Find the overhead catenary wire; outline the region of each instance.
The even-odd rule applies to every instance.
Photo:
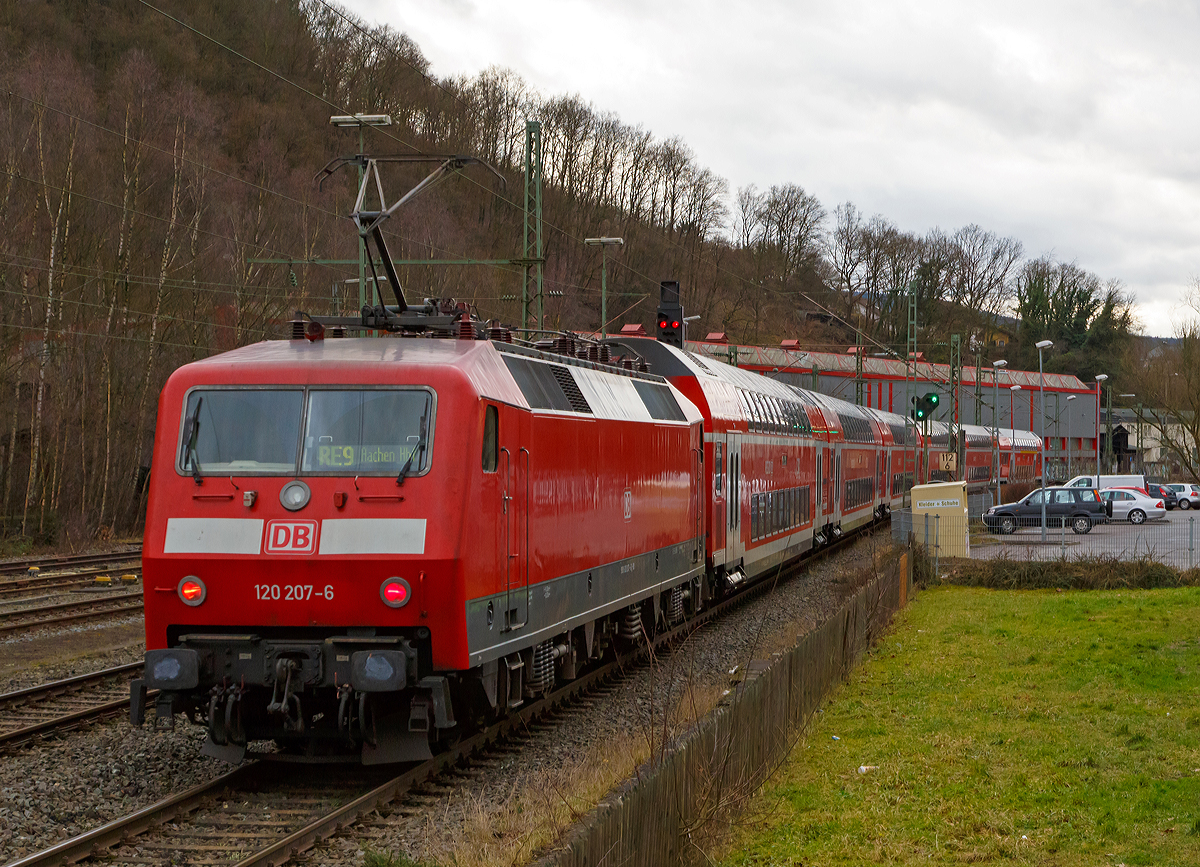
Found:
[[[398,60],[417,72],[429,83],[448,93],[479,118],[478,109],[468,105],[437,82],[416,68],[393,48],[372,34],[357,21],[337,13],[348,23]],[[771,286],[767,286],[715,264],[716,272],[730,277],[751,288],[764,289],[782,300],[788,300],[785,293]],[[840,316],[803,291],[796,288],[796,295],[806,300],[818,310],[841,320]],[[635,269],[622,259],[614,262],[615,268],[623,268],[630,274],[655,284],[653,278]],[[582,243],[582,239],[548,221],[543,221],[544,225],[573,241]],[[864,342],[880,349],[891,349],[887,345],[863,334]],[[680,251],[687,252],[682,244],[666,235],[665,242]],[[516,209],[516,204],[492,190],[488,191]],[[317,1],[332,11],[337,11],[325,0]],[[483,188],[479,183],[468,177],[467,181]]]
[[[145,0],[138,0],[142,5],[170,20],[262,71],[287,84],[330,108],[345,113],[348,109],[335,103],[299,84],[278,72],[248,57],[237,50]],[[713,265],[715,270],[751,288],[764,289],[782,300],[789,300],[786,293],[773,287],[768,287],[718,265]],[[615,266],[652,285],[657,285],[658,281],[623,261],[616,261]],[[465,180],[514,208],[518,208],[516,203],[499,193],[464,175]],[[421,152],[415,145],[383,128],[376,128],[376,132],[416,152]],[[389,46],[377,40],[378,44],[406,65],[418,72],[425,80],[444,90]],[[793,290],[796,296],[803,298],[819,310],[833,316],[838,316],[803,290]],[[566,239],[581,243],[582,239],[567,230],[548,221],[542,221],[547,228],[560,234]],[[668,236],[664,236],[666,243],[678,250],[685,251],[683,245]],[[864,341],[882,349],[889,348],[884,344],[864,334]],[[346,19],[353,27],[370,36],[360,24]],[[299,257],[290,257],[299,262],[305,261]]]

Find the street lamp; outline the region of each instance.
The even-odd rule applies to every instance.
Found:
[[[588,238],[584,240],[585,245],[602,247],[602,292],[601,329],[602,339],[606,339],[607,335],[606,296],[606,263],[607,249],[611,246],[624,246],[624,238],[616,237],[599,237],[597,238]]]
[[[358,114],[353,115],[338,115],[330,117],[330,124],[339,128],[357,128],[359,132],[358,141],[358,154],[364,154],[364,128],[368,126],[380,127],[393,125],[391,115],[383,114]],[[359,250],[359,273],[358,277],[359,305],[360,310],[366,303],[365,289],[366,281],[366,239],[360,239]],[[361,160],[358,166],[358,184],[361,191],[364,175],[364,166]],[[382,303],[382,294],[379,295]],[[378,286],[373,287],[378,290]]]
[[[1007,366],[1007,360],[997,360],[992,362],[994,391],[993,406],[993,453],[994,475],[996,482],[996,504],[1001,502],[999,457],[998,422],[998,376],[999,370]]]
[[[1068,479],[1072,478],[1072,450],[1071,427],[1071,411],[1070,402],[1077,399],[1078,395],[1070,395],[1066,398],[1067,406],[1066,410],[1068,417],[1067,426],[1068,438],[1067,436]]]
[[[1099,374],[1095,376],[1096,386],[1097,401],[1096,412],[1096,464],[1097,486],[1099,487],[1099,477],[1101,473],[1101,455],[1099,434],[1100,432],[1100,408],[1102,395],[1101,384],[1109,378],[1107,374]],[[1106,443],[1106,448],[1110,447]]]
[[[1043,349],[1053,347],[1053,342],[1048,339],[1035,343],[1039,353],[1040,406],[1041,428],[1041,470],[1042,508],[1042,526],[1041,530],[1042,542],[1046,542],[1046,496],[1045,491],[1046,485],[1045,432],[1046,434],[1044,391]]]

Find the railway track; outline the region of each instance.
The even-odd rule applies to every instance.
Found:
[[[78,863],[94,857],[121,864],[226,865],[233,867],[278,867],[366,815],[405,796],[419,797],[419,787],[474,760],[485,760],[508,739],[520,740],[535,722],[551,717],[557,710],[605,687],[649,655],[649,649],[665,648],[773,586],[777,582],[764,579],[649,642],[593,670],[481,732],[468,737],[428,761],[394,770],[358,767],[324,768],[318,776],[310,765],[297,766],[262,759],[38,853],[10,863],[7,867],[47,867]],[[791,577],[862,536],[857,533],[788,568],[782,577]]]
[[[108,593],[104,595],[91,595],[87,598],[22,608],[0,612],[0,636],[34,628],[67,624],[114,617],[139,611],[143,609],[143,596],[140,589],[135,591]]]
[[[65,555],[19,559],[0,563],[0,575],[26,574],[31,568],[42,570],[79,568],[93,566],[112,566],[141,561],[141,552],[140,547],[134,551],[99,554]]]
[[[15,600],[33,593],[66,591],[97,586],[97,579],[103,576],[109,576],[115,585],[124,583],[121,576],[131,574],[140,579],[140,564],[127,566],[120,570],[104,568],[86,569],[62,573],[29,575],[10,579],[0,579],[0,601]]]
[[[129,680],[143,669],[140,662],[110,668],[0,695],[0,749],[11,749],[35,738],[59,731],[74,729],[98,720],[123,714],[129,709]]]

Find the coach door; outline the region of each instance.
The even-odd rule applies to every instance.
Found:
[[[717,434],[713,436],[712,447],[713,456],[712,465],[712,507],[710,520],[711,544],[714,565],[721,565],[725,562],[726,528],[728,521],[728,511],[726,503],[728,489],[726,443],[724,435]]]
[[[727,484],[725,516],[726,537],[725,558],[726,563],[736,562],[744,553],[740,530],[741,522],[741,503],[743,495],[741,481],[741,451],[742,437],[741,433],[729,432],[727,436],[726,463],[727,467],[726,476]]]
[[[502,623],[505,632],[524,627],[528,620],[530,541],[529,518],[532,455],[524,444],[529,441],[530,413],[505,408],[506,412],[500,423],[500,468],[503,475],[502,504],[502,516],[504,523],[505,564],[503,574],[505,602]]]
[[[812,499],[813,507],[813,520],[814,534],[823,526],[823,517],[826,511],[824,501],[824,478],[825,444],[818,442],[815,448],[815,482]]]
[[[832,492],[833,503],[832,510],[839,520],[840,519],[844,506],[842,495],[841,462],[842,454],[842,445],[839,443],[834,446],[834,464]]]

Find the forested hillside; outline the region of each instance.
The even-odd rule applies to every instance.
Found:
[[[355,259],[357,238],[345,216],[355,193],[352,169],[318,187],[313,178],[331,158],[357,151],[357,133],[329,126],[331,114],[390,113],[395,125],[366,132],[369,153],[463,153],[483,157],[508,179],[504,188],[480,170],[447,180],[400,211],[385,228],[397,258],[508,258],[522,255],[522,165],[526,119],[540,120],[544,131],[547,327],[583,330],[600,327],[600,252],[583,244],[585,236],[622,236],[626,244],[608,263],[610,328],[652,319],[660,279],[680,280],[693,336],[724,330],[736,341],[766,343],[793,336],[814,347],[845,349],[861,330],[870,351],[904,351],[907,291],[919,296],[920,347],[930,358],[944,357],[950,333],[961,333],[971,362],[996,336],[1001,313],[1025,319],[1006,352],[1013,366],[1031,363],[1033,342],[1048,335],[1058,343],[1047,367],[1091,375],[1093,360],[1123,353],[1133,323],[1121,288],[1071,263],[1027,256],[1020,243],[975,225],[916,235],[846,203],[821,203],[798,182],[737,190],[698,161],[685,143],[629,124],[580,95],[537,93],[513,73],[495,69],[473,78],[439,77],[407,36],[359,21],[325,0],[180,2],[176,0],[18,0],[0,5],[0,321],[0,511],[7,535],[82,541],[137,530],[159,388],[177,365],[248,342],[281,336],[294,310],[325,313],[357,307],[356,267],[301,264],[311,259]],[[518,322],[521,280],[519,267],[427,267],[402,269],[408,297],[451,296],[474,303],[482,317]],[[411,187],[430,167],[392,166],[386,178],[392,198]]]

